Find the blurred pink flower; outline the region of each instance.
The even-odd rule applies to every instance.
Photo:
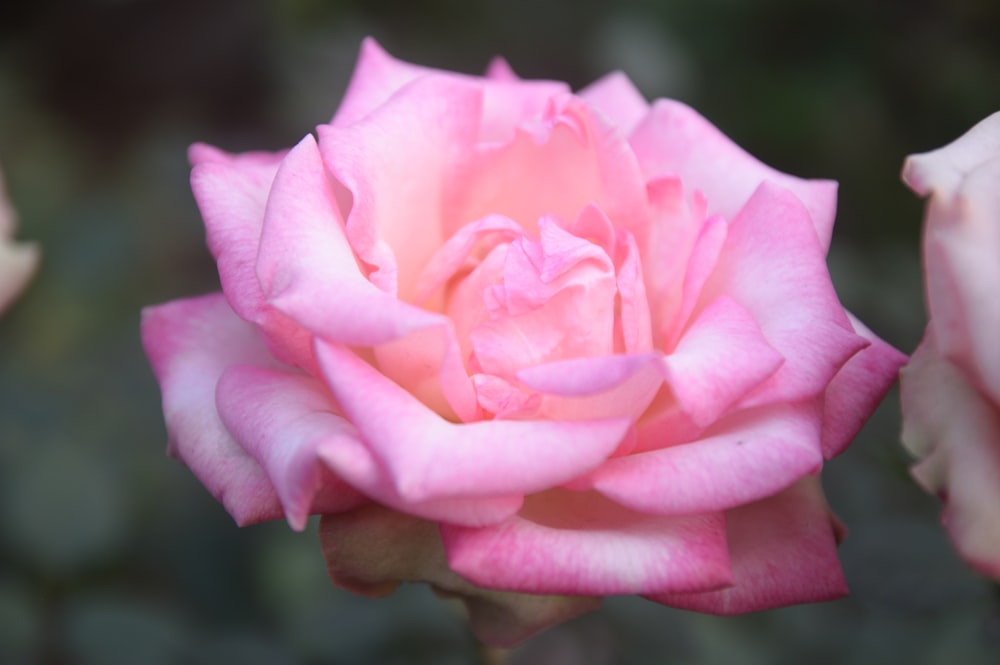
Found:
[[[929,197],[924,223],[923,251],[929,321],[923,340],[901,375],[904,445],[920,459],[912,474],[928,490],[946,502],[943,520],[961,555],[977,570],[1000,580],[1000,113],[995,113],[944,148],[908,157],[903,170],[903,180],[919,195]]]
[[[6,309],[23,289],[36,268],[39,257],[37,248],[30,244],[13,242],[13,237],[16,225],[16,215],[7,197],[3,187],[2,174],[0,174],[0,312]]]
[[[148,308],[142,325],[145,347],[162,388],[171,451],[188,465],[241,524],[283,516],[300,529],[310,513],[322,513],[323,549],[335,583],[363,594],[387,594],[399,581],[422,580],[466,600],[476,632],[487,643],[506,645],[596,606],[603,595],[640,594],[665,605],[731,614],[841,596],[846,590],[836,551],[838,529],[818,482],[822,462],[844,450],[891,384],[903,358],[843,310],[824,264],[834,219],[836,184],[779,174],[744,152],[692,109],[672,100],[647,103],[622,73],[611,74],[574,95],[563,82],[521,80],[499,59],[482,79],[398,62],[367,40],[343,103],[332,121],[287,152],[231,155],[200,144],[191,149],[192,181],[224,292]]]

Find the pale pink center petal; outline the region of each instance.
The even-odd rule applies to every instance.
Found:
[[[586,204],[596,203],[616,225],[640,234],[648,222],[644,185],[634,156],[622,137],[595,117],[581,100],[567,96],[533,126],[526,126],[518,130],[510,141],[502,144],[482,144],[477,147],[461,178],[454,181],[450,199],[455,203],[447,229],[450,233],[467,222],[492,214],[502,214],[532,231],[540,217],[551,215],[567,220],[575,219]]]

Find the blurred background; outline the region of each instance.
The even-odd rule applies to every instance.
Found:
[[[916,346],[924,325],[918,250],[922,205],[898,180],[903,156],[947,143],[1000,105],[1000,5],[992,0],[887,0],[871,3],[836,0],[578,0],[573,5],[530,0],[485,1],[44,0],[0,3],[0,161],[21,223],[19,237],[42,246],[43,264],[26,293],[0,321],[0,662],[14,664],[291,664],[474,663],[477,651],[457,609],[413,585],[382,601],[364,600],[333,588],[326,579],[314,526],[299,535],[280,522],[239,529],[185,468],[166,456],[159,392],[138,343],[141,306],[217,289],[218,281],[187,181],[186,146],[200,140],[231,150],[286,148],[331,116],[342,94],[362,37],[370,34],[401,59],[478,74],[494,54],[503,54],[521,76],[563,79],[578,88],[612,69],[624,69],[648,97],[672,96],[693,105],[751,153],[788,173],[840,180],[840,204],[830,264],[842,301],[881,335],[908,353]],[[938,504],[912,484],[898,439],[898,400],[894,392],[849,452],[826,466],[824,476],[831,503],[852,531],[841,552],[853,596],[833,603],[721,619],[677,611],[634,598],[609,599],[601,611],[552,630],[512,653],[511,663],[602,664],[996,663],[1000,649],[1000,606],[995,586],[960,566],[938,526]]]

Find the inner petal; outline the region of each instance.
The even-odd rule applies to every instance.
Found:
[[[477,365],[484,371],[513,381],[518,370],[542,363],[569,358],[606,355],[614,352],[614,328],[617,288],[614,266],[602,248],[565,231],[554,218],[543,218],[539,223],[540,237],[537,241],[524,236],[511,243],[504,259],[502,282],[483,291],[484,309],[489,315],[468,332]]]

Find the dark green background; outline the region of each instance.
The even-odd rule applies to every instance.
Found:
[[[903,156],[946,143],[1000,105],[1000,4],[989,0],[897,0],[882,2],[689,0],[547,3],[540,0],[351,2],[219,0],[50,1],[0,4],[0,162],[21,218],[20,237],[41,244],[44,263],[28,291],[0,323],[0,663],[95,664],[226,663],[468,663],[477,655],[456,609],[411,586],[384,601],[361,600],[328,585],[313,528],[298,535],[279,522],[239,530],[185,469],[166,457],[159,394],[138,343],[138,311],[143,305],[214,290],[218,283],[187,182],[186,145],[200,139],[231,150],[284,148],[333,115],[361,39],[369,33],[401,59],[475,73],[499,52],[524,76],[565,79],[578,88],[611,69],[625,69],[649,97],[673,96],[691,103],[748,150],[785,172],[840,180],[840,208],[830,263],[843,302],[905,352],[914,349],[924,326],[918,251],[921,204],[898,181]],[[824,470],[830,501],[852,531],[841,550],[853,597],[833,603],[724,619],[685,613],[631,598],[608,600],[603,610],[549,632],[512,654],[512,663],[816,664],[831,663],[1000,663],[1000,613],[995,586],[960,566],[937,525],[938,506],[908,479],[906,457],[897,443],[898,401],[894,392],[852,449]]]

